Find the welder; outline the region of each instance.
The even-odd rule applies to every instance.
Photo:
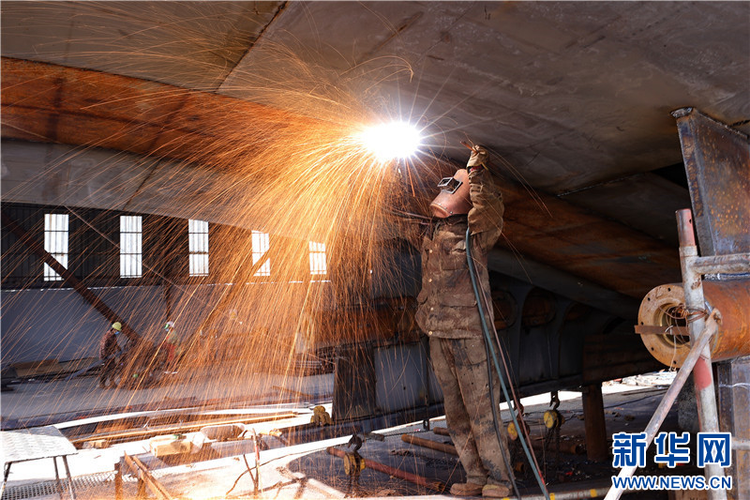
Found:
[[[495,498],[508,496],[511,490],[510,475],[505,463],[506,437],[502,425],[496,427],[490,401],[500,402],[499,383],[495,369],[491,371],[494,382],[490,384],[484,337],[475,294],[470,277],[466,251],[467,227],[470,233],[471,255],[475,264],[480,292],[489,298],[489,275],[487,267],[487,255],[501,235],[504,209],[503,199],[488,168],[489,154],[483,146],[473,146],[467,168],[458,170],[453,178],[444,178],[439,185],[441,191],[430,206],[433,218],[422,243],[422,288],[418,298],[417,323],[428,334],[432,365],[443,392],[447,425],[466,475],[466,482],[452,484],[451,493],[458,496],[481,496]],[[490,307],[484,307],[487,325],[493,323],[493,313]]]

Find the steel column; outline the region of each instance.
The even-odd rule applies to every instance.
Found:
[[[693,208],[695,224],[702,256],[715,256],[750,252],[750,232],[747,227],[750,222],[750,203],[747,196],[750,191],[750,140],[748,136],[691,108],[682,108],[672,113],[676,120]]]
[[[722,432],[730,432],[732,436],[733,455],[729,474],[733,479],[733,489],[728,492],[728,497],[733,500],[750,499],[750,477],[747,473],[750,469],[750,414],[747,410],[750,406],[750,357],[745,357],[726,362],[716,364],[717,372],[719,399],[719,408],[721,417],[720,426]]]

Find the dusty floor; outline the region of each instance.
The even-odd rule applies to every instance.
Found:
[[[310,423],[313,405],[330,400],[330,380],[323,375],[292,381],[296,392],[308,395],[308,400],[273,407],[274,411],[289,411],[295,415],[291,418],[252,425],[257,434],[265,434],[276,428],[289,437],[294,428],[306,432],[309,442],[290,446],[267,434],[262,439],[270,448],[260,452],[258,489],[250,475],[257,471],[252,439],[229,442],[201,441],[200,433],[188,433],[186,437],[201,445],[201,449],[180,459],[158,459],[149,453],[149,440],[144,440],[111,445],[108,449],[83,449],[69,459],[77,497],[83,499],[114,498],[114,465],[125,453],[139,457],[174,498],[329,498],[349,496],[436,496],[444,492],[439,489],[423,486],[368,468],[362,471],[357,482],[345,474],[343,460],[326,452],[328,446],[348,451],[349,433],[329,440],[331,432],[315,430]],[[463,471],[454,455],[403,442],[402,435],[414,435],[442,443],[450,443],[449,437],[433,433],[433,428],[446,426],[443,417],[429,421],[429,429],[421,422],[377,431],[384,440],[366,439],[359,453],[364,458],[399,470],[421,475],[432,482],[447,485],[463,480]],[[552,491],[606,487],[613,472],[611,463],[588,462],[585,454],[566,453],[567,443],[585,443],[580,392],[561,392],[560,412],[566,418],[561,430],[561,453],[557,458],[553,439],[547,449],[538,445],[537,457]],[[2,395],[3,420],[38,418],[46,409],[62,415],[73,412],[78,394],[88,403],[106,404],[116,401],[121,406],[144,404],[155,395],[135,394],[130,391],[101,391],[88,385],[96,384],[94,378],[84,378],[68,382],[28,383]],[[606,385],[603,389],[608,435],[618,432],[639,432],[643,430],[671,379],[670,374],[657,374]],[[57,498],[52,460],[46,459],[14,465],[2,500],[26,498]],[[526,420],[537,443],[544,440],[543,412],[549,408],[549,394],[524,399]],[[515,474],[522,493],[534,490],[536,481],[528,471]],[[124,474],[123,493],[126,498],[135,498],[138,484],[133,474]],[[262,387],[280,387],[268,381],[255,380],[245,386],[246,394],[256,396]],[[163,388],[157,396],[172,397],[181,393],[177,383]],[[672,410],[661,430],[677,430],[676,410]],[[667,499],[666,493],[639,493],[631,498]],[[664,473],[653,467],[647,473]],[[504,422],[509,420],[508,412],[503,412]],[[261,410],[257,405],[247,411]],[[52,401],[49,394],[59,394]]]

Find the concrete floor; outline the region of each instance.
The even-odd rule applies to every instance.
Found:
[[[158,386],[136,390],[110,389],[102,390],[97,387],[98,379],[94,376],[84,376],[66,380],[31,380],[12,385],[13,391],[3,392],[0,397],[0,411],[2,415],[3,429],[32,424],[56,423],[89,415],[205,405],[216,402],[226,406],[235,402],[242,403],[248,402],[257,403],[306,399],[311,401],[330,399],[333,389],[333,378],[331,374],[308,376],[291,376],[278,374],[238,373],[219,375],[205,369],[198,369],[187,375],[175,375]]]
[[[228,397],[257,405],[245,409],[255,411],[262,407],[265,411],[292,410],[296,416],[285,420],[254,424],[253,429],[261,435],[275,429],[310,428],[311,407],[315,404],[330,400],[332,381],[330,375],[293,378],[248,376],[243,380],[225,384],[196,376],[161,387],[139,391],[99,390],[93,376],[68,381],[30,382],[14,386],[15,391],[1,394],[3,423],[62,417],[84,410],[94,414],[108,406],[121,408],[173,403],[177,399],[210,401]],[[173,496],[181,498],[246,498],[254,496],[254,487],[247,470],[256,466],[251,440],[224,443],[204,442],[201,451],[179,460],[154,458],[149,452],[149,440],[113,444],[105,449],[82,449],[69,459],[78,497],[85,499],[113,498],[114,494],[114,465],[126,453],[139,457]],[[363,470],[357,487],[344,472],[343,461],[326,452],[326,447],[335,446],[347,451],[350,433],[331,439],[314,439],[309,442],[288,447],[272,437],[263,437],[270,449],[260,452],[260,483],[258,496],[265,498],[330,498],[356,492],[360,496],[431,496],[439,492],[369,469]],[[360,452],[363,457],[449,485],[463,479],[463,472],[455,456],[402,442],[401,434],[413,434],[440,442],[448,442],[449,438],[434,434],[419,423],[376,431],[385,437],[384,441],[366,440]],[[603,387],[607,433],[642,431],[664,392],[670,376],[657,375],[640,381],[643,385],[613,383]],[[547,478],[552,490],[588,488],[607,483],[612,472],[611,463],[590,463],[584,455],[560,454],[559,468],[555,468],[554,452],[536,456],[542,464],[547,459]],[[50,496],[54,469],[51,459],[14,464],[3,500]],[[561,412],[566,420],[561,433],[562,443],[584,441],[580,392],[561,392]],[[549,394],[524,399],[526,418],[536,439],[541,441],[544,431],[542,415],[549,406]],[[280,386],[293,387],[298,401],[282,405],[258,405],[281,395]],[[134,497],[137,491],[134,476],[126,475],[123,488],[126,497]],[[520,487],[534,489],[534,479],[528,474],[516,474]],[[677,430],[676,411],[672,411],[661,430]],[[188,433],[187,437],[197,443],[202,440],[200,433]],[[444,418],[431,420],[431,426],[445,427]],[[646,497],[642,492],[637,498],[667,498],[661,493]],[[64,429],[74,423],[60,423],[57,427]],[[503,412],[504,421],[510,420],[507,412]],[[303,392],[310,398],[299,398]]]

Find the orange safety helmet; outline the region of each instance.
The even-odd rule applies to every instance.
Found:
[[[430,205],[430,210],[433,216],[439,218],[446,218],[455,215],[467,215],[472,207],[470,196],[470,186],[467,169],[458,169],[454,176],[444,178],[439,182],[438,186],[441,190],[440,192]]]

